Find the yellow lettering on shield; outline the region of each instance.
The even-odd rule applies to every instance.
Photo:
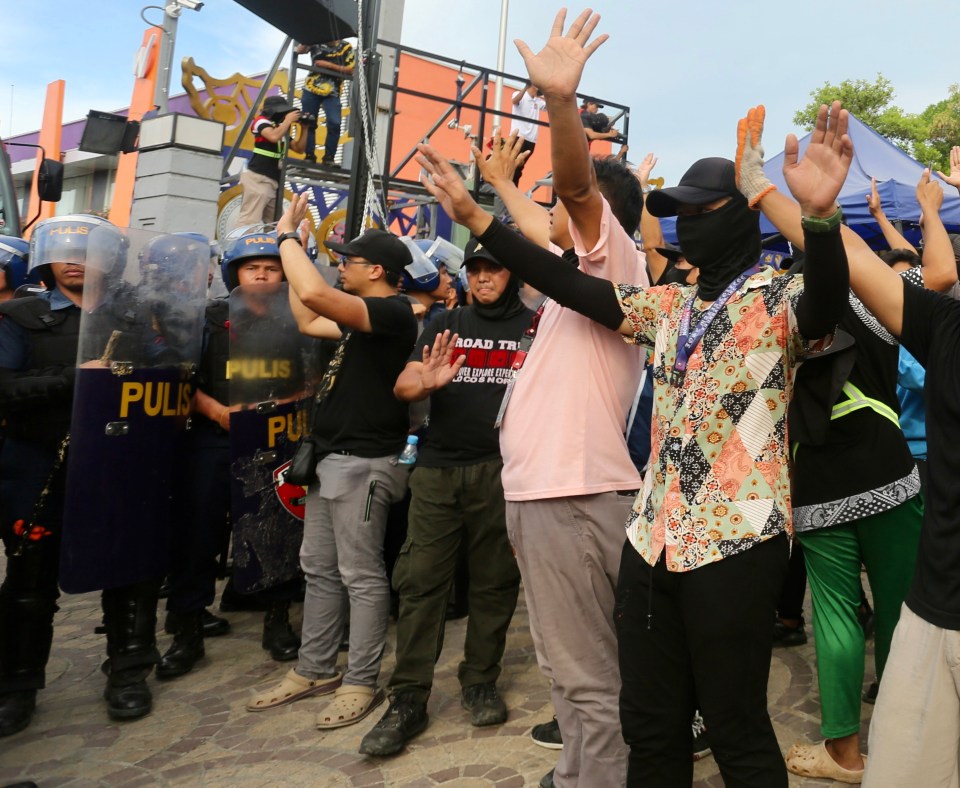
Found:
[[[285,431],[287,424],[285,416],[271,416],[268,420],[268,448],[273,448],[276,444],[277,437]]]
[[[130,404],[142,400],[144,393],[144,388],[143,384],[134,382],[127,382],[122,385],[121,396],[121,403],[119,417],[124,419],[128,416]]]

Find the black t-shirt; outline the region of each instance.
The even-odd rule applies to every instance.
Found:
[[[942,294],[905,284],[902,343],[926,369],[924,396],[926,417],[929,477],[923,527],[914,578],[906,602],[912,611],[933,625],[947,629],[960,630],[960,465],[960,303]]]
[[[318,410],[313,429],[323,451],[344,451],[363,457],[380,457],[398,453],[403,447],[409,427],[408,406],[394,397],[393,390],[397,378],[404,367],[416,339],[417,321],[407,302],[397,296],[364,298],[372,328],[370,333],[353,331],[346,344],[341,367],[331,391]]]
[[[439,314],[422,333],[408,361],[422,361],[423,347],[433,344],[435,337],[447,329],[459,336],[453,359],[465,354],[466,359],[456,378],[449,385],[431,394],[430,425],[418,455],[418,465],[425,467],[456,467],[490,460],[500,457],[499,434],[494,425],[522,334],[531,324],[533,313],[529,309],[504,320],[484,319],[474,307],[468,306]]]

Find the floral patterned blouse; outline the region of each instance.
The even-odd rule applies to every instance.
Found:
[[[654,565],[665,548],[668,571],[689,571],[743,551],[783,532],[793,534],[788,460],[787,409],[795,372],[804,354],[820,350],[829,343],[829,337],[809,343],[800,336],[794,310],[804,284],[801,276],[778,276],[766,267],[746,280],[717,314],[691,355],[681,384],[671,385],[683,306],[694,288],[671,286],[642,289],[625,284],[616,286],[621,308],[634,333],[626,341],[653,347],[654,406],[651,433],[651,456],[647,474],[626,527],[629,540],[647,563]],[[694,304],[690,323],[693,331],[704,310],[698,299]]]

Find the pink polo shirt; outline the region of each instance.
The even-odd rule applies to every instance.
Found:
[[[519,501],[583,495],[641,487],[641,479],[630,458],[624,434],[626,417],[634,399],[642,367],[642,352],[624,343],[620,335],[573,311],[547,301],[532,348],[520,372],[501,427],[500,443],[504,464],[502,480],[506,500]],[[600,237],[594,248],[586,251],[572,221],[570,229],[583,272],[619,283],[629,282],[642,287],[649,286],[644,255],[620,225],[604,199]]]

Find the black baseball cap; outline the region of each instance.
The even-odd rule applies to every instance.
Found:
[[[702,159],[694,163],[685,173],[677,186],[652,191],[646,196],[645,207],[654,217],[667,217],[676,215],[680,204],[703,205],[727,196],[737,197],[741,196],[736,186],[734,162],[723,158],[713,157]]]
[[[396,236],[385,230],[373,228],[366,231],[361,235],[345,244],[327,241],[325,246],[330,250],[340,255],[361,257],[373,264],[381,265],[386,269],[399,274],[412,262],[412,256],[406,245]]]
[[[503,264],[472,235],[464,248],[464,260],[462,265],[465,267],[471,260],[480,259],[485,259],[503,268]]]
[[[678,247],[672,244],[667,243],[662,247],[655,247],[655,251],[665,258],[675,263],[684,257],[682,250]]]
[[[596,104],[600,109],[604,108],[604,105],[595,98],[591,97],[585,97],[582,101],[582,107],[585,108],[588,104],[592,103]]]
[[[264,112],[271,114],[285,114],[296,109],[284,97],[277,95],[273,95],[268,97],[264,100],[262,105]]]

